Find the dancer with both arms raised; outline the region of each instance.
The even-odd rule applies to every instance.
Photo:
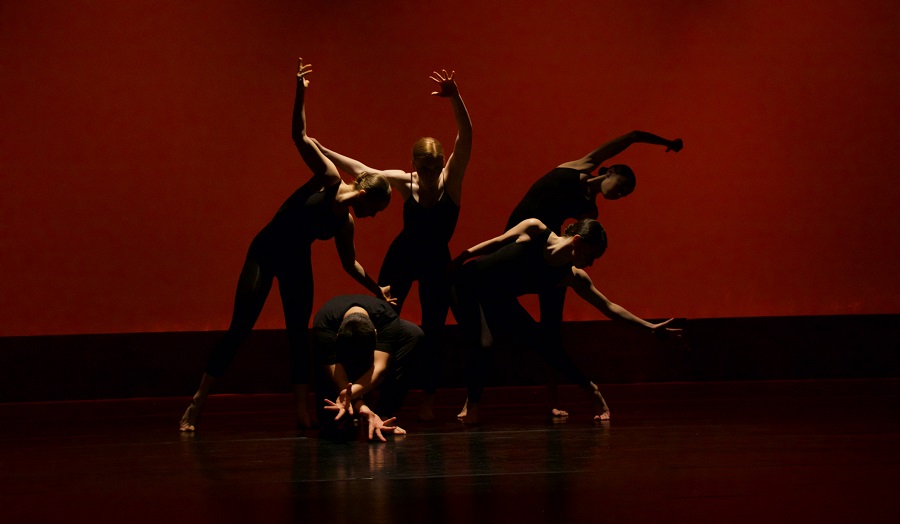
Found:
[[[453,151],[445,163],[442,145],[432,137],[421,138],[412,146],[412,172],[397,169],[379,170],[319,145],[321,151],[342,170],[355,176],[374,173],[385,176],[404,201],[403,228],[391,245],[384,259],[378,280],[380,285],[390,287],[392,295],[397,301],[395,308],[399,313],[414,281],[418,281],[422,316],[422,326],[425,336],[420,353],[424,394],[419,410],[419,419],[432,420],[434,416],[432,407],[440,372],[440,361],[444,340],[444,329],[449,308],[450,289],[446,271],[451,259],[448,244],[454,232],[459,214],[463,181],[472,146],[472,125],[455,81],[455,72],[441,71],[430,75],[439,88],[432,95],[450,99],[457,127],[457,135]]]

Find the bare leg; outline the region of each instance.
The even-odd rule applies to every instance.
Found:
[[[184,413],[180,423],[180,432],[191,432],[195,431],[196,423],[202,409],[209,394],[210,389],[217,379],[205,373],[204,373],[197,391],[193,397],[191,403]]]
[[[596,384],[591,382],[587,390],[595,407],[595,412],[594,421],[608,421],[610,418],[610,411]]]

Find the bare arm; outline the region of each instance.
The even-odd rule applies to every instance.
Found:
[[[390,287],[381,288],[367,273],[360,263],[356,260],[354,240],[354,221],[352,216],[348,216],[348,220],[344,227],[339,230],[335,236],[335,242],[338,254],[342,264],[343,269],[352,277],[377,297],[393,305],[398,301],[394,298],[390,297]]]
[[[350,398],[355,399],[359,398],[376,388],[383,380],[385,376],[390,357],[388,353],[376,350],[374,352],[373,365],[362,375],[353,382],[350,389]],[[335,380],[339,387],[346,387],[347,381],[339,383]]]
[[[292,119],[292,137],[296,146],[304,161],[312,172],[312,180],[324,187],[333,185],[340,182],[340,177],[335,165],[322,154],[311,138],[307,136],[305,109],[305,96],[309,81],[306,76],[312,72],[310,64],[303,64],[302,58],[298,58],[297,84]]]
[[[448,160],[444,169],[444,187],[453,201],[457,204],[461,203],[462,187],[463,180],[471,152],[472,142],[472,127],[468,112],[459,93],[454,77],[455,72],[448,73],[442,69],[442,73],[434,72],[430,78],[438,84],[439,91],[432,92],[432,95],[449,98],[452,106],[457,127],[457,135],[453,151]]]
[[[559,167],[576,169],[583,172],[591,172],[606,161],[622,152],[630,146],[637,143],[645,143],[666,146],[666,153],[670,150],[677,152],[682,149],[683,143],[681,139],[668,140],[656,135],[647,132],[635,130],[612,140],[600,146],[582,158],[561,164]]]
[[[665,327],[673,319],[657,324],[653,324],[634,315],[624,308],[610,301],[594,286],[590,277],[584,270],[573,268],[571,277],[567,278],[567,284],[581,297],[611,319],[621,321],[644,328],[654,333],[660,330],[680,332],[682,331]]]
[[[525,220],[511,228],[501,235],[480,243],[465,250],[450,263],[455,267],[459,267],[464,262],[469,259],[495,252],[503,246],[514,242],[525,241],[529,240],[532,236],[544,231],[548,228],[537,219],[532,219]]]
[[[394,190],[399,190],[404,200],[410,196],[410,174],[402,170],[396,169],[381,170],[372,168],[359,161],[346,156],[329,149],[321,144],[318,140],[312,139],[314,143],[326,158],[335,164],[337,168],[351,176],[354,180],[363,173],[378,174],[383,175],[389,182]]]

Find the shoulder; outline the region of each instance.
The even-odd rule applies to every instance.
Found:
[[[575,289],[583,289],[592,287],[593,285],[590,275],[582,269],[571,267],[571,275],[567,275],[567,280],[570,286]]]

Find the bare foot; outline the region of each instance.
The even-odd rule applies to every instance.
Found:
[[[420,421],[435,421],[435,416],[433,412],[433,408],[434,394],[425,394],[422,398],[419,408],[418,417]]]
[[[457,418],[461,420],[465,418],[467,414],[468,400],[468,398],[464,404],[464,405],[459,413],[458,412]]]
[[[595,412],[594,421],[606,421],[610,419],[610,411],[604,399],[596,385],[592,385],[594,390],[591,394],[592,401],[594,402]]]
[[[180,422],[180,432],[191,432],[195,431],[195,425],[200,413],[200,406],[192,402],[186,410]]]
[[[468,400],[460,412],[457,416],[458,420],[463,423],[471,425],[479,423],[478,409],[478,405],[474,403],[469,404]]]

